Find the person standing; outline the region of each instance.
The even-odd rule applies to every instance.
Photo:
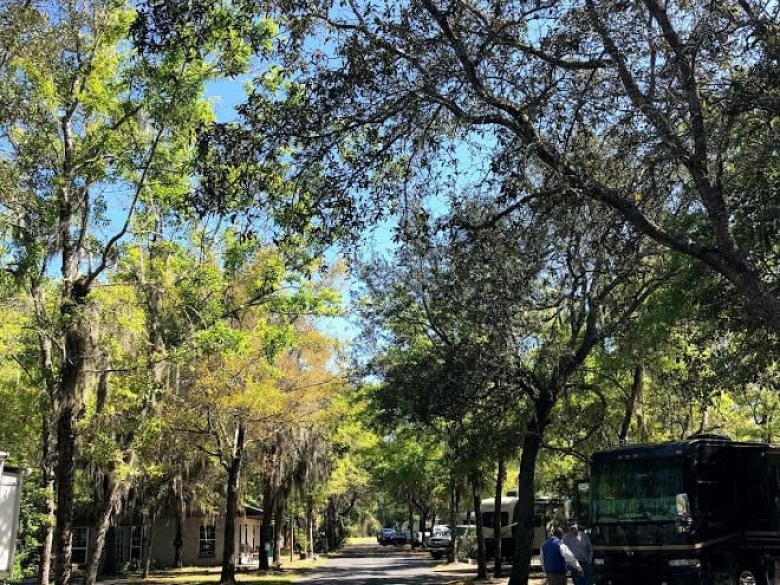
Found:
[[[572,573],[582,574],[583,570],[579,564],[576,558],[567,546],[562,542],[563,532],[561,528],[557,527],[553,529],[552,536],[544,543],[540,549],[540,559],[542,567],[545,573],[547,585],[566,585],[567,577],[567,567],[573,567]]]
[[[571,574],[575,585],[591,585],[593,578],[593,571],[592,567],[593,557],[593,551],[591,542],[587,534],[579,530],[579,526],[576,523],[571,525],[569,531],[562,541],[570,550],[577,560],[583,571],[578,575]]]

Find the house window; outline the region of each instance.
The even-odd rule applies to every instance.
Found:
[[[129,528],[131,533],[130,546],[130,560],[141,560],[143,526],[133,526]]]
[[[86,564],[87,560],[87,552],[89,544],[89,527],[74,527],[72,535],[72,563],[80,565]]]
[[[215,557],[216,541],[216,531],[214,525],[200,525],[199,552],[199,557]]]

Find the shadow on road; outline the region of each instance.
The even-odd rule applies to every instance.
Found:
[[[296,583],[318,585],[337,585],[343,583],[347,585],[441,585],[452,581],[455,577],[452,573],[442,574],[435,572],[435,567],[441,563],[432,560],[427,553],[413,551],[406,547],[383,547],[376,545],[359,545],[349,547],[328,561],[326,565],[311,574],[299,579]]]

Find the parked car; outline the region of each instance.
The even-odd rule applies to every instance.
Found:
[[[405,544],[408,542],[408,538],[405,534],[393,530],[393,531],[388,533],[384,535],[380,543],[383,546],[391,545],[396,546],[400,546]]]
[[[447,551],[450,545],[451,539],[451,533],[448,526],[436,526],[434,533],[428,540],[428,549],[434,559],[441,559]]]
[[[391,535],[397,533],[393,528],[382,528],[377,534],[377,540],[379,544],[384,546],[389,543],[388,540]]]

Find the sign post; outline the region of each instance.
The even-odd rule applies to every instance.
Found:
[[[19,520],[24,469],[12,467],[5,464],[7,453],[0,453],[0,579],[11,578]]]

